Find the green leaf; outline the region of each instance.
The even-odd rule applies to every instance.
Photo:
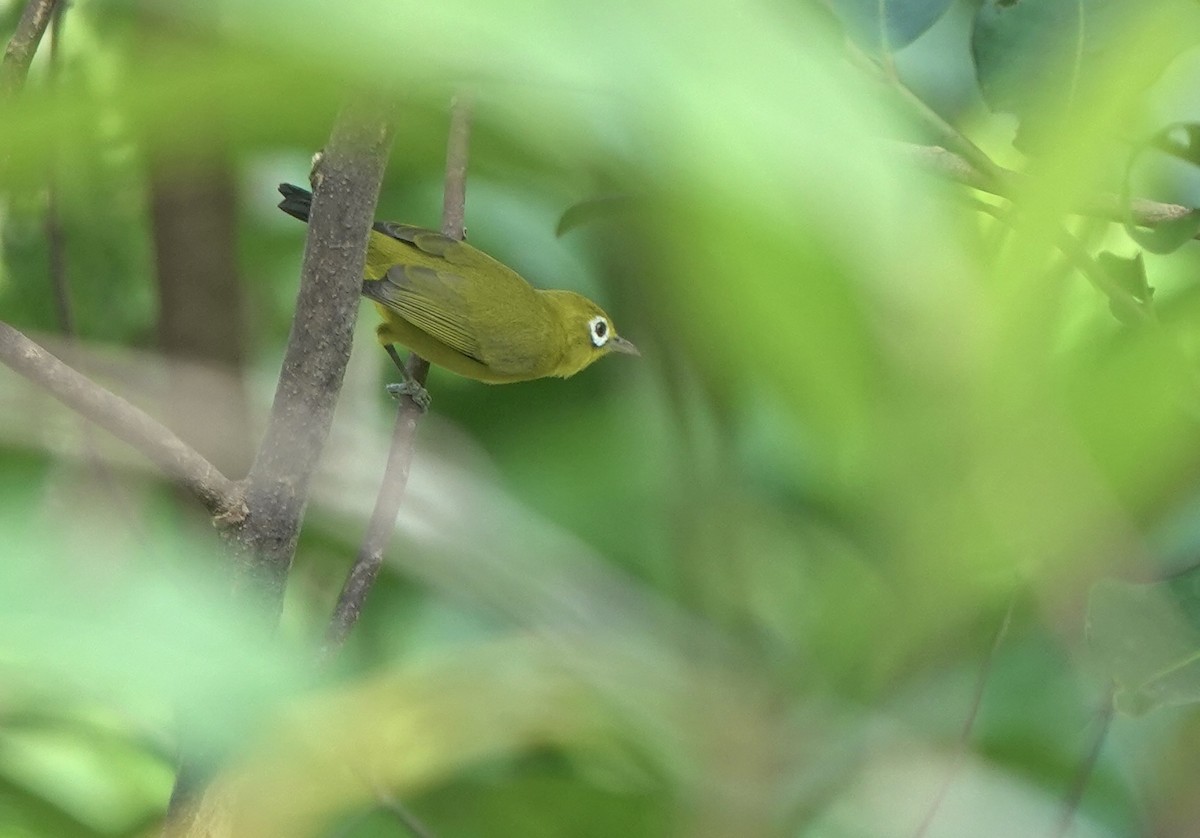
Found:
[[[1159,131],[1150,142],[1154,147],[1170,155],[1195,165],[1200,165],[1200,124],[1192,123],[1174,123]]]
[[[1139,302],[1150,302],[1155,290],[1149,286],[1142,253],[1130,258],[1121,257],[1108,251],[1098,254],[1098,261],[1121,288]]]
[[[902,48],[915,40],[940,19],[950,6],[952,0],[834,0],[831,4],[833,10],[844,26],[849,37],[865,49],[877,54],[887,54]]]
[[[1087,618],[1088,644],[1117,689],[1115,698],[1118,710],[1138,716],[1158,707],[1200,702],[1200,631],[1184,611],[1166,583],[1136,584],[1105,580],[1094,585],[1090,595]]]
[[[1077,92],[1088,77],[1093,76],[1103,60],[1104,49],[1118,36],[1129,5],[1116,0],[1075,0],[1071,2],[1020,2],[1016,0],[986,0],[976,13],[971,43],[980,91],[991,110],[1014,113],[1021,121],[1021,135],[1018,143],[1023,149],[1038,144],[1042,136],[1073,108]]]
[[[1200,126],[1176,123],[1163,129],[1133,151],[1125,170],[1122,190],[1122,202],[1125,214],[1124,224],[1127,234],[1144,249],[1157,254],[1171,253],[1194,239],[1200,231],[1200,210],[1195,210],[1178,218],[1160,222],[1150,227],[1139,226],[1132,216],[1132,196],[1134,192],[1134,177],[1139,168],[1139,164],[1151,150],[1163,152],[1181,161],[1195,165],[1200,154]]]
[[[562,214],[556,227],[556,236],[560,237],[577,228],[626,213],[636,205],[636,199],[628,195],[609,195],[584,200],[570,206]]]
[[[1132,258],[1121,257],[1109,252],[1102,252],[1097,255],[1097,260],[1103,269],[1123,291],[1139,303],[1149,303],[1152,299],[1155,290],[1149,286],[1143,258],[1140,252]],[[1118,300],[1110,299],[1109,307],[1115,317],[1129,325],[1134,325],[1128,321],[1134,319],[1123,306],[1118,305]]]

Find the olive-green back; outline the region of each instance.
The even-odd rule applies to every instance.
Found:
[[[533,378],[552,373],[562,354],[562,327],[554,321],[540,294],[514,271],[469,245],[423,228],[387,222],[376,222],[369,240],[364,294],[378,303],[386,316],[398,316],[454,351],[506,378]]]

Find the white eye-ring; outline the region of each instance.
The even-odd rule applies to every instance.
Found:
[[[590,337],[593,344],[597,348],[602,347],[608,342],[610,335],[610,327],[605,317],[601,316],[595,316],[589,321],[588,325]]]

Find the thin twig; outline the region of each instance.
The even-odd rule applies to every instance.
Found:
[[[3,57],[0,61],[0,97],[7,97],[13,95],[23,87],[36,50],[50,22],[56,0],[31,0],[24,9],[13,35],[7,44]]]
[[[415,434],[422,410],[410,397],[402,397],[399,401],[387,464],[380,490],[357,556],[340,594],[327,630],[323,655],[328,657],[341,647],[358,618],[366,598],[379,572],[384,551],[392,534],[406,488],[413,456]],[[459,93],[452,104],[447,149],[442,231],[448,237],[460,240],[464,237],[465,196],[472,104],[470,94]],[[406,366],[407,374],[423,386],[429,370],[429,363],[411,351]]]
[[[1152,307],[1146,302],[1137,299],[1118,284],[1103,266],[1096,262],[1077,238],[1064,227],[1060,227],[1056,234],[1055,245],[1066,258],[1087,280],[1091,285],[1105,295],[1119,312],[1131,323],[1151,324],[1157,321]],[[1001,208],[973,197],[967,202],[977,211],[987,214],[1008,226],[1013,222]]]
[[[854,63],[872,73],[882,82],[892,88],[899,98],[936,136],[938,141],[962,155],[985,182],[998,181],[1002,176],[1002,170],[989,156],[964,134],[944,119],[917,95],[893,72],[889,72],[853,43],[848,43],[849,56]]]
[[[448,237],[460,240],[465,238],[465,216],[466,172],[469,156],[470,127],[473,109],[473,97],[469,90],[459,93],[452,102],[448,136],[444,188],[442,231]]]
[[[926,146],[893,141],[888,144],[926,170],[966,186],[1003,197],[1011,197],[1013,189],[1019,186],[1025,176],[1015,171],[999,168],[997,177],[985,178],[962,156],[937,146]],[[1128,216],[1139,227],[1152,228],[1161,224],[1179,220],[1194,213],[1194,209],[1183,205],[1159,202],[1135,197],[1126,210],[1119,196],[1112,193],[1101,193],[1093,196],[1078,209],[1079,214],[1116,222],[1125,222]]]
[[[1119,310],[1128,322],[1143,324],[1155,323],[1158,319],[1148,300],[1140,300],[1119,285],[1109,272],[1093,258],[1081,241],[1061,224],[1056,232],[1056,246],[1080,271],[1095,288],[1107,296],[1112,304],[1115,313]]]
[[[1016,591],[1010,598],[1003,616],[993,635],[992,641],[978,673],[972,698],[959,737],[951,764],[924,817],[914,834],[914,838],[923,838],[926,834],[941,806],[969,750],[970,740],[996,656],[1010,625],[1017,598]]]
[[[64,337],[74,340],[79,336],[70,286],[66,250],[66,236],[62,220],[60,196],[59,148],[52,149],[47,176],[47,197],[44,227],[49,257],[49,276],[58,328]],[[112,467],[100,454],[97,428],[86,417],[80,416],[81,447],[88,470],[99,485],[97,490],[119,502],[115,504],[125,516],[127,529],[144,543],[148,543],[137,516],[133,514],[126,501],[125,492]],[[58,0],[53,7],[50,26],[46,37],[48,44],[48,81],[51,88],[56,89],[59,82],[61,70],[61,45],[64,14],[69,6],[67,0]]]
[[[426,825],[412,812],[398,800],[381,789],[376,788],[375,792],[380,808],[392,814],[417,838],[437,838],[432,830]]]
[[[1114,692],[1111,684],[1105,693],[1103,703],[1100,709],[1097,730],[1089,751],[1080,765],[1069,788],[1059,822],[1053,834],[1054,838],[1064,838],[1069,832],[1074,822],[1086,791],[1100,758],[1115,713]]]
[[[50,277],[58,323],[63,334],[74,338],[77,334],[68,279],[65,252],[65,237],[62,223],[59,193],[58,153],[51,156],[51,168],[48,180],[48,193],[45,225],[49,254]],[[57,85],[60,71],[60,47],[63,15],[66,5],[65,0],[60,0],[53,5],[49,35],[49,66],[51,85]]]
[[[65,254],[65,236],[62,223],[57,185],[53,180],[50,184],[47,199],[45,226],[49,255],[49,270],[57,323],[62,334],[73,338],[77,333],[67,273]]]
[[[409,809],[384,788],[355,769],[364,784],[370,787],[376,799],[376,805],[360,812],[358,816],[342,826],[335,835],[337,836],[353,834],[375,811],[382,810],[394,815],[406,829],[418,838],[436,838],[436,834]]]
[[[7,323],[0,322],[0,361],[32,382],[42,387],[64,404],[132,446],[158,465],[171,480],[194,495],[209,511],[226,523],[236,523],[245,512],[238,487],[203,457],[160,423],[138,408],[71,368]]]

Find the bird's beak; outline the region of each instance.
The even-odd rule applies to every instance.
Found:
[[[640,357],[640,352],[633,343],[624,338],[616,335],[610,342],[610,346],[612,351]]]

